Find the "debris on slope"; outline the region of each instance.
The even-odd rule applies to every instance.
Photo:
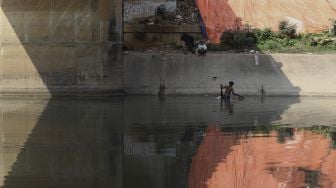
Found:
[[[166,11],[164,5],[161,5],[157,7],[155,11],[155,15],[139,18],[135,18],[128,22],[126,23],[129,24],[142,24],[155,25],[153,24],[162,25],[167,25],[171,24],[175,25],[198,24],[198,20],[199,12],[194,2],[194,0],[177,0],[177,7],[175,11],[173,12]]]

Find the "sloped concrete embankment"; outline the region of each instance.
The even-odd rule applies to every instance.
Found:
[[[235,82],[235,91],[242,94],[249,95],[286,95],[303,96],[307,95],[322,96],[336,96],[336,55],[280,54],[274,54],[270,55],[262,54],[209,54],[204,57],[192,55],[174,54],[162,54],[133,52],[124,57],[124,89],[127,94],[144,94],[155,95],[159,93],[168,95],[171,94],[219,94],[219,83],[225,84],[231,80]]]

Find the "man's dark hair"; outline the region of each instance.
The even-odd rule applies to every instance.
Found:
[[[230,81],[229,84],[232,85],[235,83],[232,81]]]

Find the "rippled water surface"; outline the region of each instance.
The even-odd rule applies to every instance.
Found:
[[[0,187],[30,187],[34,188],[45,187],[84,187],[101,188],[105,187],[128,188],[138,187],[153,188],[187,187],[192,188],[220,187],[235,188],[242,187],[262,188],[283,187],[336,187],[336,98],[248,97],[241,101],[235,100],[228,102],[221,101],[212,96],[202,97],[198,96],[168,97],[162,99],[144,96],[119,98],[24,99],[6,98],[0,99]]]

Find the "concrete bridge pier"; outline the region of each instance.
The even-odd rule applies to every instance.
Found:
[[[123,81],[122,40],[123,27],[122,0],[28,0],[0,0],[0,95],[24,94],[35,95],[48,94],[53,96],[58,95],[111,95],[123,93]]]
[[[108,38],[110,50],[109,48],[108,53],[109,62],[111,62],[113,67],[116,72],[110,75],[114,75],[110,78],[113,80],[118,80],[119,84],[121,84],[119,88],[123,88],[123,53],[122,55],[123,47],[123,0],[108,0],[111,2],[110,7],[110,12],[109,10],[110,16],[109,23]]]

